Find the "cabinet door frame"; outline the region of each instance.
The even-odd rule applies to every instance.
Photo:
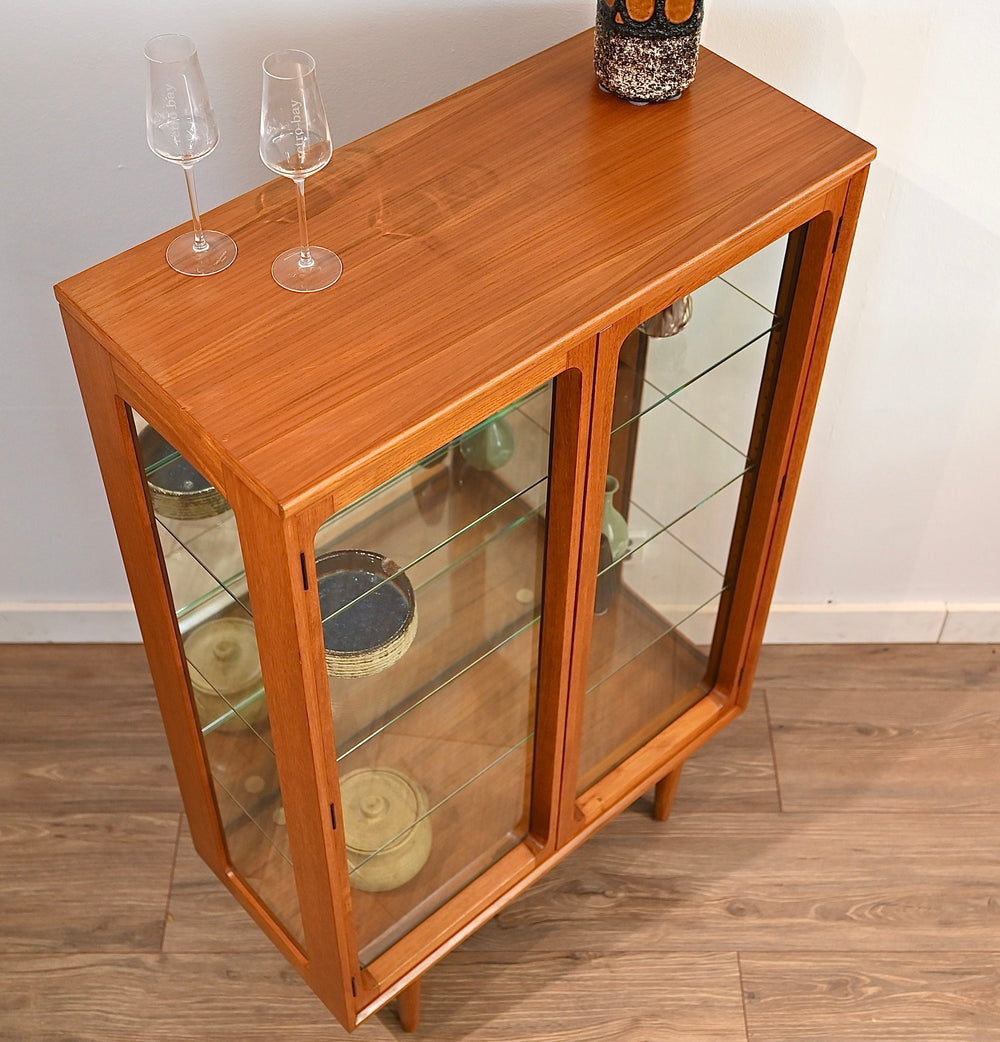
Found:
[[[132,409],[137,411],[186,456],[231,502],[240,484],[215,451],[170,423],[169,410],[112,359],[98,339],[63,307],[63,320],[81,387],[83,399],[133,601],[193,845],[204,862],[237,899],[269,939],[339,1017],[335,995],[324,994],[323,976],[314,972],[316,959],[304,949],[232,866],[190,686],[181,635],[148,488],[138,453]]]
[[[340,476],[351,501],[548,380],[553,382],[554,418],[550,430],[549,492],[536,703],[536,716],[528,836],[364,967],[356,961],[358,990],[355,1014],[359,1023],[400,992],[492,915],[550,858],[556,846],[571,639],[583,496],[593,379],[594,338],[586,336],[567,349],[547,352],[491,387],[478,390],[443,414],[436,416],[407,443],[404,454],[374,472],[346,472]],[[335,511],[337,495],[312,505],[299,520],[299,553],[305,554],[310,582],[314,581],[313,541],[319,525]],[[335,765],[328,758],[325,768],[336,792]],[[320,680],[321,698],[329,698],[325,674]],[[311,652],[322,656],[321,646]]]
[[[789,236],[777,307],[786,309],[783,328],[772,334],[763,386],[766,400],[758,403],[753,440],[761,445],[760,462],[751,482],[744,482],[727,574],[728,591],[722,602],[701,699],[580,795],[576,795],[597,573],[602,509],[612,426],[612,402],[594,403],[578,603],[571,674],[567,749],[559,844],[573,844],[681,766],[685,758],[745,709],[749,696],[843,282],[867,174],[867,169],[773,219],[740,242],[739,249],[719,247],[663,290],[643,295],[640,303],[602,332],[598,344],[595,386],[614,388],[620,349],[638,323],[785,235]]]

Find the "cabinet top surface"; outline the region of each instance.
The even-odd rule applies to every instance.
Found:
[[[311,242],[336,249],[345,263],[337,285],[315,294],[288,293],[270,279],[275,254],[298,243],[293,185],[279,178],[207,213],[204,223],[232,234],[240,252],[230,269],[205,279],[173,273],[162,256],[175,229],[58,284],[57,297],[113,357],[126,381],[211,457],[223,458],[275,502],[293,506],[334,471],[356,464],[509,370],[549,352],[563,352],[637,309],[657,310],[736,260],[740,238],[763,232],[763,243],[787,231],[798,208],[866,166],[875,154],[870,145],[704,49],[695,81],[677,102],[638,107],[601,93],[592,72],[592,34],[584,33],[336,151],[330,164],[306,183]]]

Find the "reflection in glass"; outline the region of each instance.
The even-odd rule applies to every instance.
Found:
[[[354,919],[363,963],[371,960],[526,837],[528,827],[548,485],[550,389],[548,384],[476,425],[322,524],[315,545],[319,573],[341,555],[362,555],[354,564],[370,576],[356,582],[353,596],[319,600],[327,658]],[[406,638],[377,669],[346,671],[330,660],[330,624],[349,612],[365,622],[362,654],[372,656],[403,627]]]
[[[199,722],[231,866],[303,948],[304,938],[292,865],[255,632],[235,519],[224,497],[156,431],[133,412],[137,434],[137,450],[144,467],[169,584],[177,614],[194,708]],[[165,500],[161,493],[169,485],[176,495]],[[189,495],[196,505],[177,505]]]
[[[771,297],[775,295],[784,241],[763,251],[760,257],[706,286],[646,322],[624,342],[619,359],[607,477],[606,532],[602,531],[577,791],[582,793],[697,702],[708,688],[707,667],[715,623],[726,587],[726,572],[741,487],[756,463],[748,454],[770,335],[778,323],[773,313],[757,302],[764,272],[772,274]],[[624,521],[626,546],[620,551],[612,546],[617,517]],[[738,285],[744,279],[753,286],[753,295]]]

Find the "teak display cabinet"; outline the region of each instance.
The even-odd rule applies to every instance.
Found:
[[[405,1027],[417,1022],[420,974],[646,789],[656,786],[655,815],[666,817],[683,760],[745,707],[873,148],[706,50],[694,83],[677,102],[637,108],[598,91],[587,32],[341,149],[309,186],[311,235],[343,255],[344,277],[323,293],[294,295],[272,283],[269,263],[296,235],[292,187],[275,181],[217,208],[208,219],[239,242],[236,264],[212,278],[183,278],[163,262],[169,232],[61,283],[57,290],[194,841],[201,856],[348,1029],[396,995]],[[679,332],[665,328],[663,310],[689,297],[690,319]]]

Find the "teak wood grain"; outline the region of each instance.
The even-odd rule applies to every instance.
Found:
[[[873,147],[706,51],[694,85],[672,105],[632,107],[598,91],[587,32],[342,149],[310,185],[312,237],[344,256],[344,278],[323,294],[293,295],[272,283],[269,263],[295,233],[287,218],[289,185],[278,181],[232,200],[205,217],[240,243],[235,265],[211,279],[185,279],[163,263],[167,232],[56,287],[150,661],[196,849],[349,1030],[397,995],[404,1025],[417,1025],[421,975],[656,783],[655,815],[667,816],[683,761],[745,708]],[[353,893],[348,876],[331,690],[322,646],[315,557],[316,530],[331,514],[549,380],[555,383],[533,761],[510,785],[527,793],[513,848],[466,862],[469,881],[456,895],[426,904],[412,929],[402,910],[362,930],[366,897]],[[683,669],[662,719],[640,707],[582,766],[586,668],[592,641],[600,523],[621,345],[639,321],[786,234],[791,236],[775,333],[771,339],[720,619],[706,668]],[[255,877],[232,856],[240,839],[220,827],[221,798],[207,766],[211,755],[192,704],[166,570],[136,454],[129,404],[184,453],[234,507],[253,617],[298,901],[291,933],[254,891]],[[425,758],[427,734],[405,735],[409,755]],[[369,958],[374,933],[396,941]],[[442,883],[453,871],[448,859],[434,858]],[[642,667],[623,672],[623,687],[639,683]]]
[[[337,151],[328,167],[310,180],[312,238],[336,248],[346,264],[341,282],[324,294],[292,295],[273,284],[268,266],[295,235],[292,227],[272,220],[266,203],[290,185],[253,190],[205,215],[208,222],[233,234],[241,252],[231,268],[212,279],[185,279],[162,263],[168,232],[59,285],[59,300],[94,332],[145,396],[175,404],[185,417],[184,443],[194,442],[209,459],[228,456],[249,485],[285,508],[314,487],[318,452],[330,473],[368,460],[440,411],[547,348],[591,337],[630,307],[661,297],[668,304],[684,282],[694,287],[728,266],[716,260],[748,235],[764,246],[804,201],[864,167],[873,157],[872,147],[709,52],[703,52],[695,82],[675,105],[636,108],[600,92],[592,75],[590,33],[585,33]]]

